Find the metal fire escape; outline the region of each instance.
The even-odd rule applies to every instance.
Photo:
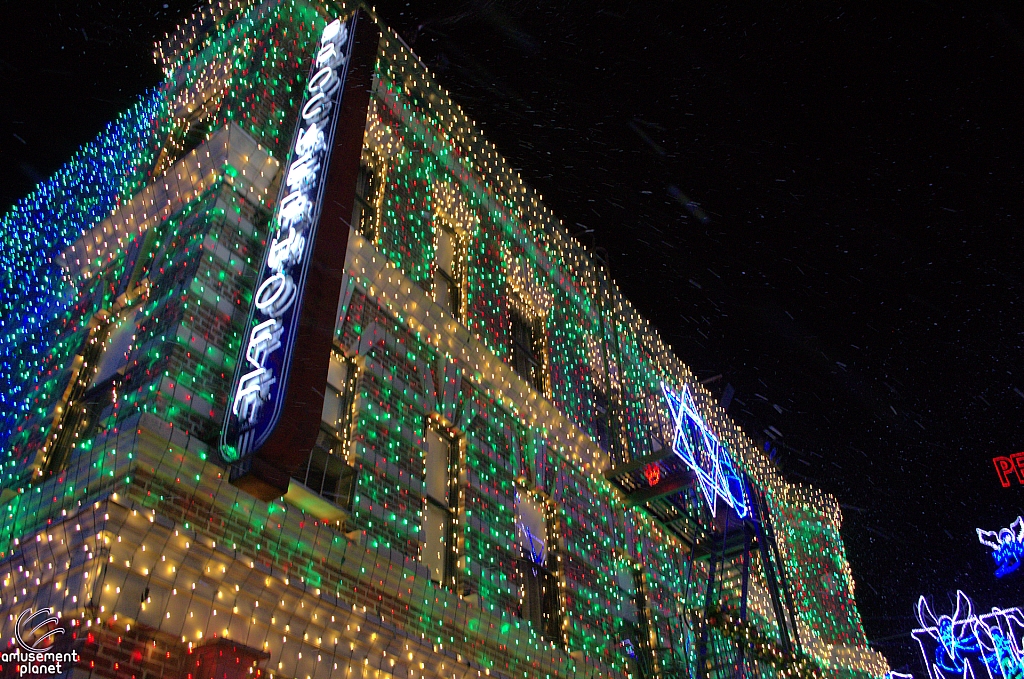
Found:
[[[776,676],[784,669],[805,665],[796,623],[796,617],[778,544],[765,498],[743,477],[752,509],[743,519],[721,500],[713,517],[696,487],[696,475],[672,449],[667,437],[653,438],[646,453],[630,456],[623,438],[624,424],[621,413],[621,390],[610,375],[623,379],[619,329],[611,310],[611,287],[605,254],[598,248],[598,281],[606,383],[600,406],[603,417],[598,436],[611,461],[605,477],[621,491],[629,504],[641,508],[684,543],[686,554],[685,591],[681,593],[685,605],[672,616],[651,607],[642,567],[639,563],[635,602],[639,611],[636,648],[630,647],[634,667],[642,679],[681,679]],[[767,590],[768,612],[762,602],[759,626],[751,624],[749,603],[754,579],[759,590]],[[765,637],[765,619],[774,621],[775,637]]]

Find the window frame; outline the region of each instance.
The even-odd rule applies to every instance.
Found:
[[[457,591],[459,552],[458,528],[461,509],[460,504],[459,480],[462,458],[462,437],[441,422],[436,414],[428,418],[424,434],[424,449],[429,446],[428,438],[432,432],[447,446],[448,467],[447,472],[447,493],[446,504],[429,493],[430,456],[428,450],[423,450],[424,464],[424,505],[422,530],[426,531],[425,523],[429,518],[429,507],[445,514],[445,524],[442,537],[444,550],[441,566],[442,571],[440,581],[434,580],[432,567],[430,576],[432,581],[453,591]],[[425,552],[421,551],[420,563],[424,563]],[[423,550],[428,549],[429,545],[424,538]]]
[[[359,364],[357,359],[348,357],[335,345],[330,359],[339,361],[346,367],[341,390],[327,381],[331,376],[325,377],[324,390],[324,405],[333,396],[338,399],[339,418],[334,424],[324,421],[322,412],[317,441],[302,466],[290,477],[318,497],[346,511],[350,511],[356,488],[356,470],[351,464],[350,442],[359,378]],[[333,485],[333,491],[325,494],[325,484],[328,478],[328,465],[332,456],[341,464],[340,474]],[[323,452],[325,457],[320,476],[320,483],[311,485],[314,480],[314,458]]]
[[[331,428],[322,422],[317,441],[303,465],[292,475],[292,480],[299,483],[316,496],[348,512],[351,508],[356,486],[356,470],[348,462],[345,441]],[[337,461],[340,471],[333,483],[333,492],[325,493],[326,483],[330,477],[328,465],[332,458]],[[323,452],[324,464],[314,469],[314,459]],[[315,472],[319,472],[320,484],[314,483]],[[327,443],[326,447],[320,443]]]
[[[380,205],[383,198],[385,177],[385,165],[378,153],[364,148],[360,161],[355,187],[352,218],[350,226],[371,243],[376,243],[379,231]],[[362,182],[366,180],[365,191],[367,195],[363,195]]]
[[[545,557],[542,564],[533,560],[532,545],[528,548],[519,540],[520,524],[520,510],[516,508],[517,545],[520,553],[516,558],[520,603],[520,617],[530,623],[538,634],[547,640],[561,645],[565,643],[563,627],[561,579],[559,553],[559,536],[555,510],[548,498],[539,492],[531,492],[518,486],[516,492],[519,497],[537,505],[543,517],[545,530]]]
[[[514,303],[509,305],[510,323],[509,348],[511,354],[510,366],[516,374],[541,394],[547,396],[549,392],[548,383],[549,370],[546,346],[545,321],[544,315],[524,313],[523,305]],[[525,345],[519,336],[523,332],[517,332],[517,326],[525,329],[525,333],[529,335],[529,346]],[[519,365],[522,360],[526,365],[528,374],[524,375]]]
[[[464,241],[457,228],[451,225],[444,219],[438,216],[436,220],[435,255],[432,263],[431,296],[433,301],[444,308],[438,298],[438,291],[439,279],[447,286],[450,305],[446,310],[459,322],[463,322],[465,298],[463,282],[465,278],[463,265],[465,249]],[[453,255],[452,268],[451,272],[446,271],[438,265],[438,255],[442,233],[448,234],[452,242]]]
[[[123,347],[105,344],[121,331],[122,322],[128,324],[124,332],[137,331],[137,317],[142,307],[137,289],[107,309],[97,312],[91,319],[97,322],[84,339],[72,363],[72,375],[65,392],[57,404],[56,411],[59,415],[53,420],[36,458],[34,476],[35,480],[44,480],[66,469],[80,440],[88,438],[99,425],[101,416],[108,405],[112,405],[115,392],[122,384],[128,365],[128,356],[107,353]],[[100,379],[100,369],[112,358],[120,365]],[[135,347],[130,341],[125,347],[126,352]],[[141,299],[146,300],[145,292],[141,292]]]

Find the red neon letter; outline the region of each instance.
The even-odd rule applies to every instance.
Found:
[[[1011,461],[1014,463],[1017,477],[1020,484],[1024,484],[1024,452],[1018,452],[1009,456]]]
[[[1017,461],[1006,456],[999,456],[992,459],[996,469],[1002,487],[1009,488],[1011,484],[1009,478],[1010,473],[1015,473],[1020,481],[1020,471],[1014,463]],[[1019,452],[1013,457],[1022,456]]]

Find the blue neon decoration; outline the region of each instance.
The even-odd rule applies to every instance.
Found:
[[[56,378],[79,345],[61,341],[63,336],[54,331],[78,293],[67,284],[57,259],[63,249],[108,216],[119,203],[128,199],[145,179],[159,148],[157,121],[167,106],[164,90],[152,90],[103,129],[94,140],[84,145],[55,173],[0,216],[0,268],[5,273],[0,282],[0,450],[9,455],[10,438],[33,414],[33,404],[48,403],[65,385]],[[23,464],[9,458],[4,461],[4,481]],[[88,319],[99,307],[95,304],[81,314]]]
[[[1024,517],[1019,516],[1008,528],[1003,528],[998,531],[987,531],[980,528],[976,529],[979,541],[993,550],[992,555],[996,565],[995,577],[1001,578],[1019,569],[1024,555]]]
[[[956,605],[952,615],[934,615],[923,595],[919,599],[916,613],[921,627],[912,631],[912,635],[920,646],[930,679],[982,679],[987,672],[988,679],[1020,679],[1024,674],[1024,654],[1022,650],[1022,636],[1024,632],[1024,615],[1019,608],[1005,609],[993,608],[991,612],[980,616],[974,613],[973,604],[967,595],[958,590]]]
[[[741,519],[750,515],[750,502],[743,477],[736,467],[726,447],[710,428],[698,410],[688,385],[684,385],[681,393],[677,394],[663,381],[661,386],[667,402],[674,428],[671,446],[673,451],[696,475],[699,487],[714,517],[716,511],[717,499],[720,498],[734,510]]]
[[[524,524],[520,523],[519,528],[521,532],[524,536],[529,547],[531,559],[535,564],[544,565],[546,558],[545,552],[546,548],[544,541],[532,534],[530,528]]]

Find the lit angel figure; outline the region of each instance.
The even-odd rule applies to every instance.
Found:
[[[921,645],[932,679],[957,679],[980,678],[976,673],[977,664],[982,664],[992,679],[1009,679],[1017,676],[1004,674],[1003,665],[1012,666],[1006,659],[1010,656],[1016,662],[1015,651],[997,625],[991,626],[983,618],[992,618],[995,613],[1004,613],[994,608],[993,615],[978,617],[973,611],[973,604],[968,596],[958,589],[956,606],[952,615],[935,616],[924,597],[920,597],[917,606],[917,616],[922,628],[914,631],[914,635]],[[929,636],[936,642],[933,653],[928,654],[922,641],[922,633]]]
[[[986,531],[980,528],[976,529],[980,542],[993,550],[992,556],[997,566],[995,573],[997,578],[1001,578],[1019,568],[1024,557],[1024,518],[1020,516],[1007,528],[1003,528],[998,531]]]
[[[991,652],[985,656],[990,674],[997,677],[1000,672],[1005,679],[1024,679],[1024,662],[1013,639],[1013,633],[1006,634],[999,624],[991,625],[984,620],[995,616],[997,623],[1002,623],[1009,630],[1015,626],[1010,623],[1014,623],[1018,629],[1024,624],[1024,617],[1018,609],[1003,611],[993,609],[993,616],[982,616],[978,621],[978,626],[983,633],[979,635],[979,639],[988,639],[990,648],[985,649]]]
[[[947,673],[966,678],[975,676],[967,660],[972,656],[979,656],[981,651],[980,645],[975,633],[975,617],[972,611],[972,602],[963,592],[958,590],[955,610],[951,616],[947,615],[935,616],[931,610],[924,596],[920,596],[917,607],[917,617],[922,627],[938,642],[934,651],[933,668],[937,678]]]

